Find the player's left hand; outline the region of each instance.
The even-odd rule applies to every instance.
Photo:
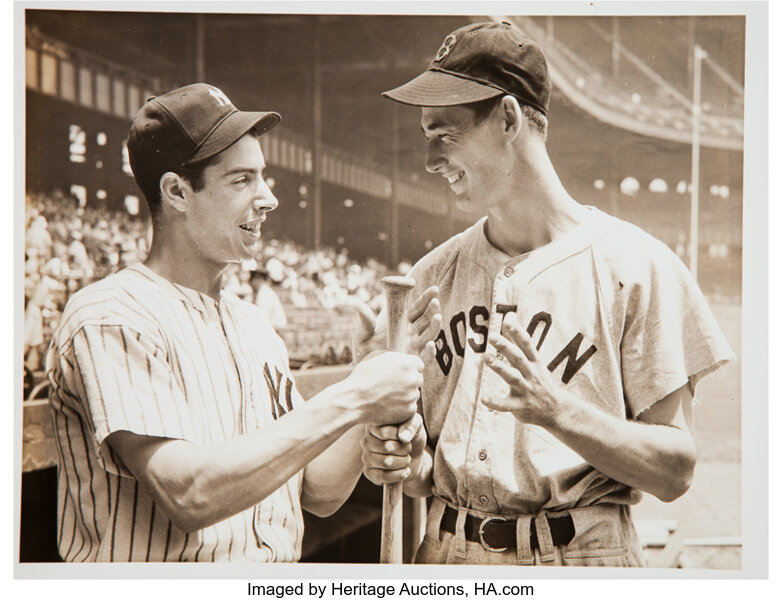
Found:
[[[480,400],[488,407],[495,410],[513,413],[520,421],[550,428],[559,412],[564,392],[556,383],[546,365],[540,358],[528,333],[520,327],[515,313],[510,312],[505,317],[502,330],[502,336],[490,335],[489,342],[496,349],[496,353],[487,350],[485,357],[486,365],[494,371],[511,386],[509,395],[503,398],[491,397],[484,397]]]
[[[364,302],[357,304],[358,328],[354,333],[352,337],[352,353],[354,365],[358,363],[374,351],[385,349],[386,342],[384,332],[377,331],[376,317],[371,307]]]

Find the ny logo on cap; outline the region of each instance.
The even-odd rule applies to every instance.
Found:
[[[208,87],[208,93],[215,98],[220,106],[231,105],[231,102],[223,92],[217,88],[213,87]]]
[[[453,34],[449,34],[445,39],[443,43],[437,53],[434,60],[439,61],[443,60],[449,53],[456,42],[456,36]]]

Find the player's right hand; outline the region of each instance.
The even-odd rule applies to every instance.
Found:
[[[434,341],[437,336],[442,324],[442,317],[440,313],[439,290],[438,286],[431,286],[424,291],[413,303],[408,309],[407,352],[421,357],[426,363],[434,359],[436,349]]]
[[[364,474],[369,480],[378,485],[400,481],[416,476],[420,470],[422,457],[426,446],[427,438],[421,415],[416,412],[411,419],[399,425],[386,425],[382,426],[368,425],[361,443],[363,468]]]
[[[405,422],[415,414],[422,384],[424,363],[419,357],[395,352],[374,352],[356,366],[348,379],[354,390],[359,403],[358,409],[361,416],[360,421],[369,424],[377,425],[394,424]]]

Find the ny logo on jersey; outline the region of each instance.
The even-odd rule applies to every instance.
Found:
[[[286,377],[275,367],[275,376],[272,375],[268,363],[265,363],[263,368],[263,375],[268,388],[271,405],[271,414],[275,420],[282,416],[293,409],[292,402],[292,391],[293,381]],[[284,398],[280,397],[284,391]],[[285,404],[282,403],[283,398]]]
[[[447,376],[451,369],[455,354],[463,358],[465,351],[465,340],[476,354],[485,352],[487,347],[489,314],[488,308],[481,306],[473,306],[469,312],[469,330],[468,326],[468,315],[462,311],[450,319],[449,326],[453,349],[449,343],[448,337],[444,329],[440,331],[435,341],[437,363],[443,375]],[[597,347],[592,344],[579,354],[584,335],[578,331],[574,336],[546,367],[552,372],[565,360],[566,361],[561,381],[567,385],[573,377],[597,351]],[[548,334],[553,322],[552,316],[548,312],[540,311],[532,317],[527,327],[527,332],[532,338],[541,323],[543,327],[535,349],[539,351]],[[509,312],[514,312],[518,309],[516,305],[497,304],[495,311],[503,316]],[[476,337],[467,338],[468,331],[475,333]]]
[[[231,105],[231,102],[223,92],[217,88],[209,86],[208,93],[217,100],[219,106],[224,106]]]

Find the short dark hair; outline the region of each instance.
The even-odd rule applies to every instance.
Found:
[[[547,139],[548,127],[548,119],[541,111],[525,103],[521,100],[517,98],[523,115],[530,123],[533,129],[542,137],[544,141]],[[473,111],[474,123],[479,124],[487,119],[500,103],[504,95],[500,94],[491,98],[473,103],[464,105]]]
[[[213,162],[217,155],[216,155],[202,161],[186,164],[179,168],[175,173],[179,175],[186,180],[190,184],[194,191],[201,191],[205,185],[204,174],[205,169]]]
[[[180,176],[187,181],[195,191],[200,191],[205,186],[204,173],[205,169],[213,162],[217,155],[216,155],[200,161],[186,164],[173,172]],[[159,178],[153,185],[151,185],[146,189],[142,188],[150,213],[152,220],[156,219],[160,212],[161,207],[160,182]]]

